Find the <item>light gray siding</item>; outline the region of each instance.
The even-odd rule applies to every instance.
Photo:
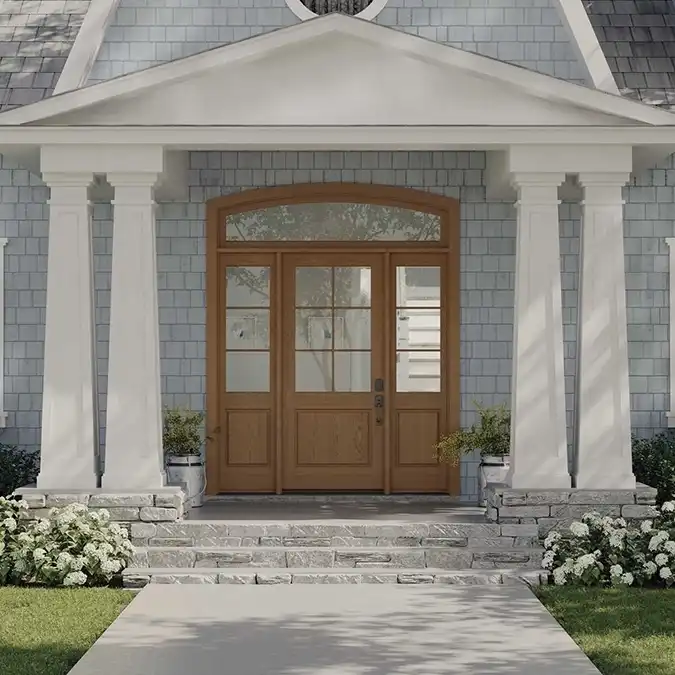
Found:
[[[462,423],[471,422],[473,398],[490,404],[508,400],[510,391],[515,235],[515,211],[512,203],[486,202],[484,183],[485,154],[478,152],[306,152],[191,152],[188,202],[159,204],[158,253],[163,390],[165,403],[203,408],[205,385],[205,201],[211,198],[249,188],[293,183],[342,181],[402,185],[460,198],[461,202],[461,377]],[[47,191],[38,178],[3,161],[0,171],[0,236],[6,236],[6,316],[5,405],[9,413],[8,427],[0,438],[33,449],[39,444],[48,230]],[[671,157],[666,166],[637,176],[625,191],[625,236],[633,425],[637,434],[648,435],[664,426],[668,400],[668,256],[664,238],[675,234],[675,166]],[[579,237],[579,205],[561,204],[561,245],[569,424],[571,420],[576,328],[576,301]],[[100,385],[101,422],[104,426],[112,230],[110,204],[97,204],[94,209],[96,310]],[[468,500],[476,497],[475,461],[466,461],[462,468],[462,491]]]
[[[241,40],[299,22],[283,0],[176,0],[122,0],[90,76],[90,84]],[[391,0],[376,19],[377,23],[572,81],[583,82],[582,73],[552,0]]]

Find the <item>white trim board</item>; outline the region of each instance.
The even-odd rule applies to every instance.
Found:
[[[560,18],[566,28],[570,38],[570,42],[576,53],[578,59],[585,69],[589,83],[597,89],[612,94],[620,94],[616,81],[605,56],[582,0],[555,0]]]
[[[90,4],[77,36],[68,56],[62,72],[57,81],[53,94],[56,95],[85,86],[104,40],[106,32],[114,17],[120,0],[91,0]]]
[[[675,237],[667,237],[665,242],[669,249],[669,353],[669,409],[666,414],[667,424],[668,427],[675,427]]]
[[[4,334],[5,278],[4,272],[5,264],[5,247],[8,242],[8,238],[0,238],[0,428],[6,428],[8,414],[5,410],[4,403],[4,355],[5,351]]]
[[[565,103],[625,119],[626,124],[675,125],[675,114],[615,95],[578,85],[510,64],[356,18],[331,14],[220,47],[83,88],[60,94],[20,108],[0,113],[0,125],[19,125],[44,121],[58,115],[182,80],[239,62],[261,58],[280,48],[297,45],[333,34],[355,37],[374,45],[395,50],[410,57],[439,66],[460,70],[472,75],[512,86],[532,95],[549,101]]]

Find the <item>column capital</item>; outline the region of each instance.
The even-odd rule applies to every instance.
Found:
[[[510,175],[512,185],[516,188],[527,187],[553,187],[558,188],[565,180],[565,174],[560,172],[551,172],[546,171],[542,172],[512,172]]]
[[[42,180],[50,187],[88,187],[93,181],[93,172],[42,172]]]
[[[622,172],[580,172],[578,175],[579,184],[585,188],[602,187],[622,187],[628,183],[630,179],[630,173]]]
[[[107,174],[107,180],[114,188],[121,187],[154,187],[158,180],[160,174],[157,172],[140,172],[111,172]]]

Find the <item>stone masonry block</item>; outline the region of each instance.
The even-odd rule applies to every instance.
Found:
[[[601,504],[585,505],[577,504],[575,505],[562,505],[550,507],[550,516],[553,518],[568,518],[579,519],[585,514],[591,512],[596,512],[603,516],[608,516],[619,517],[621,514],[621,505],[611,505]]]
[[[548,517],[550,513],[550,507],[546,505],[541,505],[539,506],[504,506],[499,509],[499,517],[500,521],[504,517],[531,518]]]
[[[637,504],[655,504],[657,491],[655,488],[644,486],[639,486],[635,494],[635,500]]]
[[[114,508],[110,508],[104,509],[108,512],[111,521],[124,522],[129,522],[138,521],[140,518],[139,508],[133,507],[116,507]]]
[[[179,519],[179,513],[176,508],[154,507],[142,507],[140,510],[140,519],[147,522],[168,521],[174,521]]]
[[[45,505],[47,508],[56,507],[63,507],[73,503],[77,503],[88,504],[90,499],[90,494],[46,494]]]
[[[95,494],[90,497],[89,504],[90,508],[98,507],[103,508],[130,507],[153,506],[153,494]]]
[[[538,528],[537,524],[521,524],[511,525],[507,524],[505,525],[501,525],[500,530],[501,536],[510,537],[534,537],[538,536]]]
[[[631,504],[635,503],[634,491],[630,490],[572,490],[569,501],[570,504],[593,505],[605,504],[606,505],[612,505]]]
[[[130,533],[132,538],[146,539],[153,537],[157,534],[157,526],[151,523],[144,523],[131,523]]]
[[[522,506],[526,505],[527,501],[527,495],[525,491],[517,490],[505,490],[501,495],[501,501],[503,506]]]
[[[31,494],[29,493],[21,497],[28,505],[29,508],[32,509],[44,508],[46,505],[46,496],[43,494]]]
[[[545,491],[528,491],[526,502],[529,505],[550,505],[565,504],[569,502],[570,498],[570,490],[547,490]]]
[[[621,516],[628,519],[648,519],[656,517],[658,515],[659,511],[657,507],[652,505],[643,505],[639,504],[633,505],[628,504],[621,507]]]
[[[173,508],[179,510],[183,508],[183,503],[184,499],[182,494],[158,494],[154,496],[154,505],[157,507]]]

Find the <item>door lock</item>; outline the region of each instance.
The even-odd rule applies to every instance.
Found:
[[[375,406],[375,421],[376,425],[383,425],[384,421],[384,396],[379,394],[375,396],[374,404]]]

